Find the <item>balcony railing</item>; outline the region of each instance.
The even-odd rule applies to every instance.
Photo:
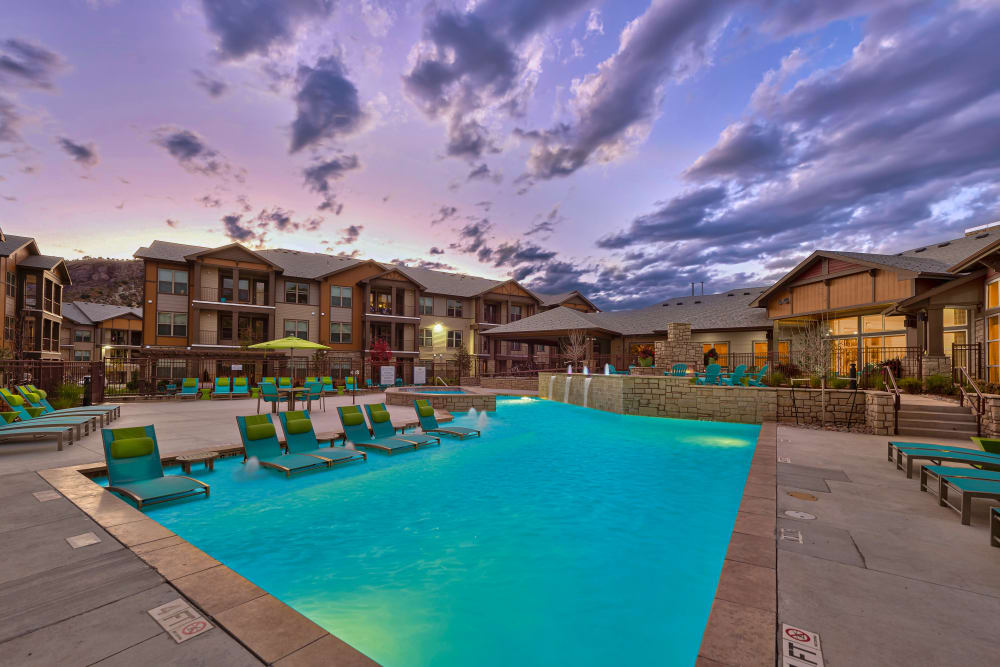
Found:
[[[367,314],[408,317],[418,317],[417,307],[412,304],[380,304],[370,305],[367,309]]]
[[[240,346],[245,343],[250,344],[254,344],[264,342],[269,339],[264,336],[251,336],[242,341],[239,337],[232,337],[224,334],[228,334],[228,332],[210,331],[203,330],[199,332],[196,344],[203,345],[213,345]]]
[[[203,287],[195,291],[195,298],[202,301],[217,303],[228,303],[240,305],[256,305],[260,306],[273,305],[268,303],[268,298],[266,294],[253,293],[247,294],[245,290],[239,293],[234,289],[222,289],[214,287]]]

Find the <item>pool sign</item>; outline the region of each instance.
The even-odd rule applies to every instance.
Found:
[[[413,371],[413,383],[417,385],[422,385],[426,383],[426,367],[422,366],[414,366]]]
[[[394,385],[395,381],[395,366],[380,366],[380,385],[387,386]]]
[[[205,619],[185,600],[179,598],[173,601],[147,611],[159,625],[173,637],[176,642],[180,643],[210,630],[213,626]]]
[[[782,661],[782,667],[823,667],[824,665],[819,637],[817,633],[783,623],[780,638],[780,650]]]

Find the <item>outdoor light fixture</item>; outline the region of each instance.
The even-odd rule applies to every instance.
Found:
[[[440,331],[443,329],[443,325],[439,322],[440,323],[435,323],[433,326],[433,330],[436,331]]]
[[[353,370],[352,374],[354,378],[354,390],[350,393],[352,393],[352,405],[356,404],[356,397],[358,389],[358,377],[360,374],[360,370]]]

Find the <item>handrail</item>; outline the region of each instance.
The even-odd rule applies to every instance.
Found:
[[[890,365],[887,364],[883,366],[883,373],[886,377],[884,384],[887,390],[894,395],[894,425],[893,434],[898,436],[898,416],[901,400],[901,394],[896,382],[893,372]]]
[[[964,406],[964,401],[968,398],[970,407],[975,414],[977,423],[977,436],[982,436],[981,426],[985,403],[985,398],[974,379],[969,374],[965,367],[959,365],[958,369],[960,382],[958,383],[960,395],[959,402],[960,406]],[[965,386],[966,381],[976,393],[976,400],[975,404]],[[961,380],[964,375],[964,382]]]

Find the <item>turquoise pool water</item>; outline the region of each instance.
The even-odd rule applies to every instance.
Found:
[[[193,472],[212,485],[212,498],[150,507],[149,515],[387,667],[409,666],[694,665],[759,429],[755,426],[621,416],[544,400],[500,399],[497,412],[487,415],[482,439],[442,440],[442,446],[388,457],[370,453],[367,463],[287,479],[269,470],[250,471],[235,458],[217,461],[215,473]],[[479,420],[463,413],[454,423],[472,427]]]

